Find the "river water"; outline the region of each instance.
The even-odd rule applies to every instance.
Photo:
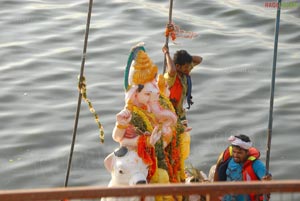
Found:
[[[88,5],[88,1],[28,0],[0,0],[1,7],[0,16],[1,35],[0,40],[0,82],[2,94],[0,98],[0,189],[19,189],[55,187],[63,186],[67,167],[78,96],[77,84],[80,67]],[[190,134],[192,139],[191,150],[188,162],[207,173],[209,169],[215,162],[220,152],[226,148],[228,136],[241,133],[249,135],[255,146],[261,150],[261,159],[265,162],[266,152],[268,119],[276,8],[266,6],[273,1],[249,0],[229,0],[225,1],[209,0],[174,0],[173,21],[183,30],[192,32],[197,36],[193,38],[179,38],[174,42],[170,41],[170,52],[174,53],[177,49],[187,49],[191,54],[200,55],[205,59],[192,73],[194,104],[188,112],[188,119],[193,129]],[[85,74],[87,82],[87,94],[99,116],[105,132],[105,143],[101,144],[98,136],[99,131],[86,103],[82,103],[70,177],[69,186],[78,186],[107,185],[110,177],[103,164],[103,159],[119,145],[110,138],[115,121],[115,114],[119,112],[124,105],[123,74],[131,46],[143,40],[149,56],[159,67],[162,73],[163,57],[161,49],[165,41],[164,31],[168,18],[169,1],[151,0],[105,0],[94,1],[85,68]],[[300,93],[300,2],[295,0],[293,6],[282,8],[281,16],[275,91],[273,128],[270,167],[274,179],[300,179],[297,169],[299,168]]]

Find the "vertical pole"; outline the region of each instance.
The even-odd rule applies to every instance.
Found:
[[[77,107],[74,125],[73,130],[72,144],[71,145],[69,158],[68,163],[67,171],[66,175],[65,182],[64,186],[67,187],[68,185],[68,183],[70,171],[72,160],[73,153],[75,144],[77,129],[79,116],[80,112],[80,108],[82,99],[81,88],[83,77],[84,69],[86,54],[88,40],[88,36],[89,32],[90,22],[92,10],[93,0],[90,0],[89,3],[89,7],[87,19],[85,34],[83,51],[82,58],[80,73],[79,80],[79,91],[78,98]]]
[[[172,22],[172,14],[173,4],[173,0],[170,0],[169,11],[169,19],[168,24],[171,24]],[[164,56],[164,63],[163,74],[165,73],[166,69],[166,56]],[[167,46],[168,48],[169,36],[166,36],[165,44],[166,48]]]
[[[269,170],[270,152],[271,146],[272,132],[273,118],[273,114],[274,94],[275,88],[276,68],[277,56],[278,42],[279,32],[280,16],[281,4],[281,0],[278,0],[277,6],[278,4],[277,11],[276,21],[275,34],[274,44],[273,61],[272,73],[271,88],[270,102],[269,115],[268,129],[267,144],[266,163],[266,170],[267,170],[266,174],[268,174]]]

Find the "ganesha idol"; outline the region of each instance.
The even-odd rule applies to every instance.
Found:
[[[181,182],[185,180],[184,167],[184,162],[189,154],[190,138],[189,134],[184,132],[184,127],[178,119],[174,109],[168,97],[168,88],[162,75],[158,75],[158,69],[147,55],[143,46],[137,46],[132,49],[125,73],[125,104],[124,109],[119,112],[116,116],[116,124],[113,131],[112,136],[115,141],[119,143],[121,150],[125,147],[129,152],[134,151],[141,158],[143,162],[148,168],[147,178],[145,183],[172,183]],[[155,200],[176,200],[171,196],[157,196]],[[115,181],[115,185],[118,185],[118,181]],[[124,180],[119,182],[124,184]]]

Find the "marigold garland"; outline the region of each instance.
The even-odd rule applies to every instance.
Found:
[[[171,156],[172,154],[172,159],[174,160],[172,165],[174,174],[174,177],[175,175],[177,180],[178,178],[178,172],[180,172],[180,168],[181,152],[180,147],[179,140],[178,136],[176,132],[174,132],[174,134],[173,139],[171,143],[172,143],[172,152]]]
[[[147,143],[149,136],[144,135],[140,135],[138,142],[137,151],[138,155],[142,158],[145,163],[149,165],[149,167],[147,179],[150,181],[150,180],[154,174],[157,168],[156,157],[155,150],[152,146]],[[133,106],[132,109],[133,115],[131,120],[133,125],[138,129],[144,132],[148,132],[152,133],[153,129],[150,119],[154,122],[155,122],[155,117],[154,115],[149,113],[145,110],[144,109]]]
[[[165,159],[164,159],[167,166],[167,169],[169,177],[170,182],[174,183],[175,182],[174,179],[172,164],[171,165],[169,153],[165,148],[164,152],[165,156]]]
[[[166,26],[165,35],[167,37],[171,36],[172,41],[174,41],[178,38],[186,38],[193,39],[199,36],[199,34],[192,31],[186,31],[182,29],[177,25],[173,23],[171,23],[167,28]]]
[[[171,36],[172,41],[176,40],[176,32],[174,28],[172,27],[174,26],[168,26],[165,31],[165,36],[167,37]]]
[[[142,135],[141,135],[138,140],[138,144],[137,151],[138,154],[147,165],[149,165],[148,175],[147,178],[149,182],[156,170],[157,165],[156,162],[155,152],[154,148],[148,145],[147,140],[148,136]]]
[[[175,109],[174,109],[173,105],[169,99],[170,98],[168,98],[164,95],[161,93],[160,92],[159,101],[160,105],[164,106],[163,107],[163,108],[168,109],[175,113]]]
[[[149,112],[146,116],[145,111],[146,113],[146,111],[139,108],[135,106],[133,106],[133,113],[135,113],[137,115],[136,118],[140,118],[143,122],[144,126],[143,126],[145,130],[142,131],[146,132],[144,131],[149,131],[151,134],[153,130],[153,127],[150,121],[149,120],[150,117],[152,119],[154,119],[154,115],[153,114],[149,114]],[[139,125],[134,125],[137,127],[141,129],[143,129],[139,127]],[[133,118],[133,122],[134,120],[138,121],[137,119]],[[147,116],[148,115],[149,117],[148,119]]]
[[[149,169],[147,179],[150,180],[158,168],[162,168],[167,170],[169,177],[169,182],[179,182],[180,178],[181,168],[181,164],[183,159],[181,159],[180,140],[180,134],[183,134],[184,128],[180,121],[178,121],[176,127],[173,127],[173,136],[171,141],[169,145],[165,148],[163,148],[163,143],[162,139],[156,143],[155,148],[148,144],[149,136],[144,135],[140,135],[138,141],[138,145],[137,149],[138,155],[142,158],[145,163],[149,165]],[[148,132],[152,133],[153,129],[153,122],[155,125],[156,121],[155,116],[144,109],[134,106],[133,105],[132,110],[133,115],[131,122],[137,129],[143,132]],[[171,110],[175,112],[174,108],[172,104],[166,96],[160,94],[160,98],[159,101],[163,108]]]
[[[155,145],[155,151],[157,159],[158,167],[165,170],[168,170],[167,164],[165,162],[165,156],[163,144],[163,140],[161,138]]]
[[[167,164],[171,182],[179,182],[178,179],[178,173],[180,170],[180,147],[177,145],[179,145],[177,141],[178,141],[178,134],[175,132],[173,132],[173,137],[171,142],[165,150],[165,155],[169,157],[166,157]]]

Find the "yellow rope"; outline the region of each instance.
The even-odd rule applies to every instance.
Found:
[[[88,105],[90,111],[93,115],[96,122],[98,126],[100,133],[99,135],[101,143],[104,143],[104,130],[102,125],[99,120],[99,117],[94,108],[91,102],[87,97],[87,95],[86,80],[84,76],[83,76],[81,81],[79,81],[78,86],[78,90],[80,90],[82,97],[84,100]]]

